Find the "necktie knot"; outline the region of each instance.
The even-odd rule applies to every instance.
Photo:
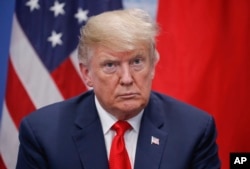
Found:
[[[131,128],[131,126],[128,122],[119,120],[119,121],[116,122],[112,127],[112,129],[116,131],[117,135],[124,135],[124,134],[127,130]]]

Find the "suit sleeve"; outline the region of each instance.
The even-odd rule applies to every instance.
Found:
[[[221,166],[218,154],[218,147],[216,143],[217,134],[214,120],[210,115],[210,117],[203,133],[203,137],[200,140],[195,150],[194,156],[191,169],[219,169]]]
[[[43,151],[35,135],[35,133],[31,126],[30,125],[27,119],[24,119],[21,124],[20,126],[19,133],[20,146],[19,147],[18,157],[16,169],[44,169],[48,168],[47,165],[47,164]]]

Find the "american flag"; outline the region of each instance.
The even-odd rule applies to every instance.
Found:
[[[36,109],[51,103],[63,100],[78,94],[87,90],[85,85],[81,78],[78,70],[77,47],[80,27],[83,26],[89,17],[108,10],[113,10],[122,8],[122,2],[119,0],[57,0],[53,1],[49,0],[18,0],[16,3],[15,13],[13,17],[11,41],[11,45],[9,54],[8,71],[8,75],[6,89],[6,96],[3,104],[3,108],[0,131],[0,147],[1,157],[6,168],[10,169],[15,168],[19,143],[18,138],[18,129],[20,122],[23,117]]]
[[[151,144],[154,144],[159,145],[160,143],[160,142],[159,138],[157,138],[153,136],[151,138]]]

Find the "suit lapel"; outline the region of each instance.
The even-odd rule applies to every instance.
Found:
[[[85,99],[84,103],[81,103],[81,105],[78,110],[77,114],[78,114],[75,121],[76,127],[74,130],[72,135],[78,152],[84,169],[90,169],[97,168],[108,169],[108,160],[103,133],[101,125],[94,102],[94,98],[93,93],[90,98]],[[86,107],[88,107],[88,110],[86,110]]]
[[[161,117],[161,111],[160,106],[157,106],[157,102],[156,101],[153,105],[152,103],[153,101],[152,98],[144,112],[144,114],[141,122],[140,131],[137,144],[136,154],[135,165],[134,169],[148,168],[153,169],[157,169],[159,168],[162,157],[165,147],[167,140],[167,135],[168,135],[165,129],[164,128],[164,132],[162,129],[164,125],[163,117]]]
[[[73,136],[77,148],[80,155],[81,161],[84,169],[90,169],[97,168],[108,169],[108,164],[106,151],[104,142],[103,138],[103,134],[101,130],[101,126],[94,124],[92,125],[87,128],[80,130]]]

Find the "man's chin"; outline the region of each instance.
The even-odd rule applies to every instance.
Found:
[[[127,102],[125,103],[124,103],[119,107],[119,111],[122,113],[129,114],[137,114],[144,108],[143,105],[144,104],[138,104]]]

